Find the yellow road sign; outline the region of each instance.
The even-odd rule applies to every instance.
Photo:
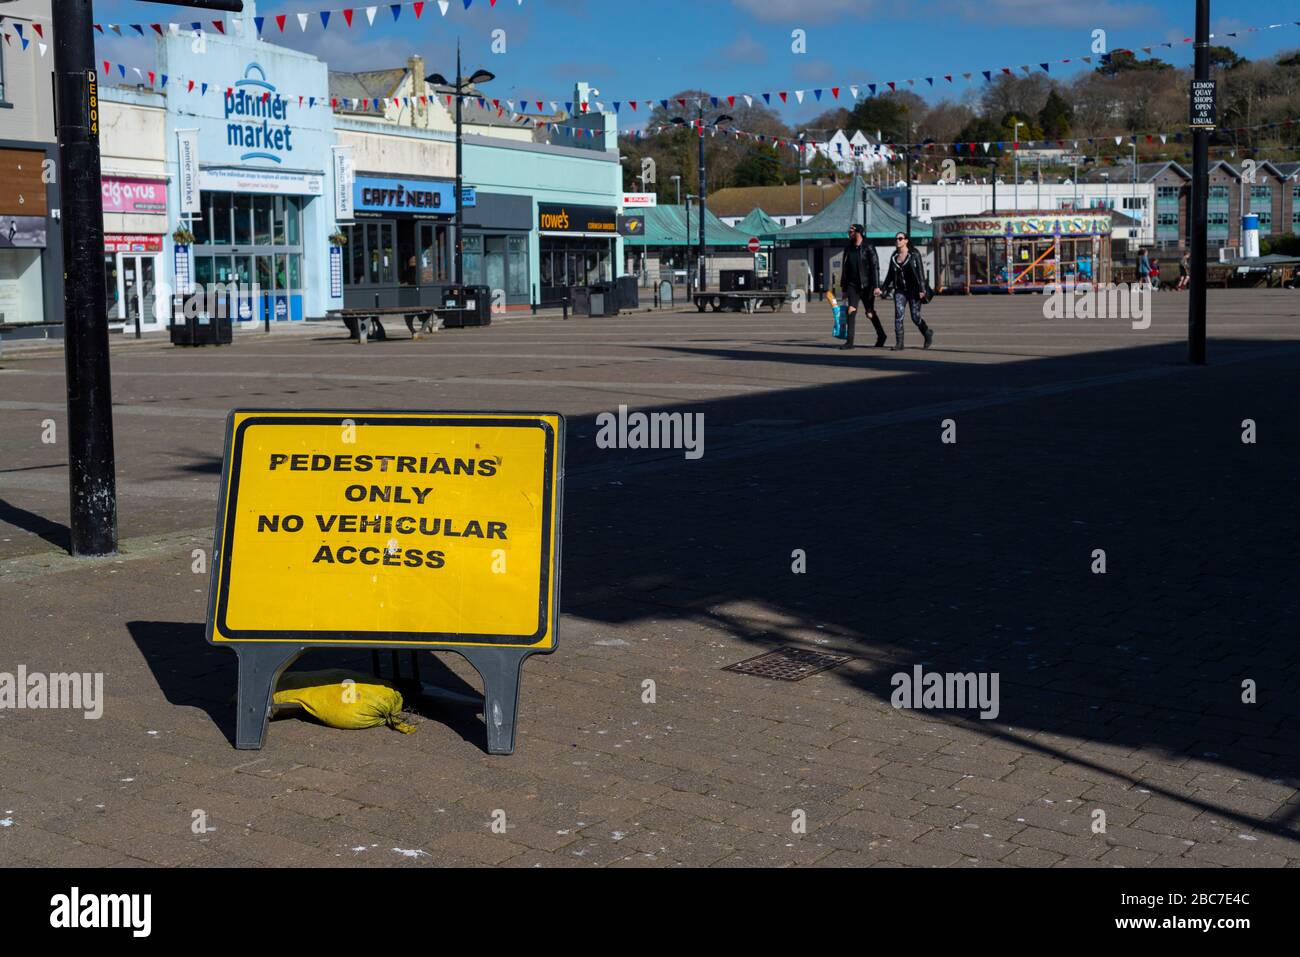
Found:
[[[560,522],[563,472],[563,418],[557,414],[235,410],[229,416],[209,595],[208,640],[214,643],[277,642],[428,647],[509,647],[541,652],[554,650],[557,635]]]

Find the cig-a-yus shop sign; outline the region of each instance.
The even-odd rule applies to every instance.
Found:
[[[267,81],[265,71],[257,62],[251,62],[245,69],[243,78],[224,93],[224,113],[227,145],[244,151],[239,157],[241,161],[262,159],[282,164],[285,155],[293,150],[292,128],[287,122],[288,101],[276,92],[276,87]]]

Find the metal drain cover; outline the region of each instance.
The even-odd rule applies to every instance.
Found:
[[[724,670],[782,681],[798,681],[817,673],[844,664],[854,658],[850,655],[822,652],[793,647],[784,647],[725,667]]]

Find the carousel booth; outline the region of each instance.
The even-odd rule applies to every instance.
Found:
[[[934,222],[937,288],[950,292],[995,292],[1040,291],[1049,285],[1111,282],[1111,219],[1109,215],[1056,209],[1052,211],[937,217]]]

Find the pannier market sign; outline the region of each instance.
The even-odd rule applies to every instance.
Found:
[[[241,79],[224,95],[224,116],[227,123],[227,145],[247,150],[240,157],[241,161],[263,159],[278,163],[284,162],[282,154],[293,151],[292,136],[293,131],[286,121],[288,101],[277,94],[275,86],[267,82],[264,69],[254,61],[248,64]]]

